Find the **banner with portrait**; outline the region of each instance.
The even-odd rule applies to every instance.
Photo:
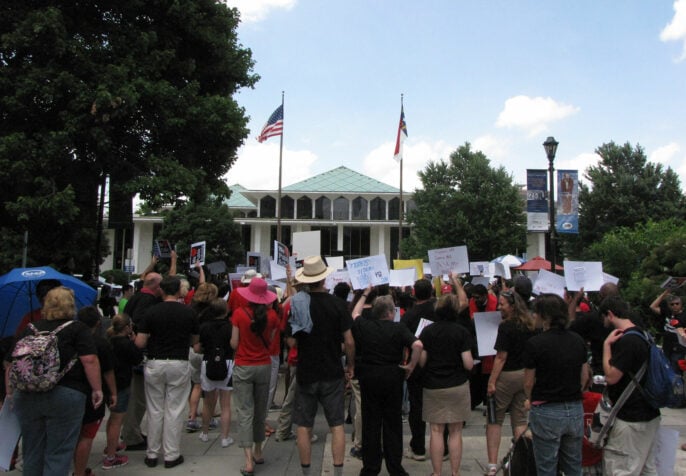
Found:
[[[548,220],[548,203],[547,196],[548,192],[547,181],[547,171],[544,169],[527,169],[527,231],[541,232],[545,232],[549,231]]]
[[[578,170],[558,170],[557,179],[557,187],[558,192],[557,196],[556,215],[556,231],[560,234],[578,234],[578,211],[579,207],[578,192]]]

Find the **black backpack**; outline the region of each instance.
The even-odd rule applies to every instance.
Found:
[[[226,357],[225,345],[218,344],[215,340],[210,348],[206,349],[205,352],[207,356],[206,367],[206,376],[209,380],[216,381],[224,381],[228,376],[228,369],[226,361]],[[223,335],[219,331],[224,325],[228,325],[228,322],[223,321],[221,325],[216,327],[215,336],[219,336]]]

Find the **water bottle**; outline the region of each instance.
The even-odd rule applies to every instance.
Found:
[[[492,394],[487,396],[487,418],[488,424],[496,424],[497,420],[496,419],[496,401],[495,396],[496,395]]]

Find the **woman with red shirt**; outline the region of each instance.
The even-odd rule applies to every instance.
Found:
[[[231,346],[235,349],[233,381],[234,389],[234,400],[238,417],[239,433],[239,446],[243,448],[245,453],[245,465],[240,471],[243,476],[251,476],[254,472],[254,464],[263,464],[261,443],[265,440],[265,424],[271,369],[270,345],[278,325],[278,318],[275,311],[267,306],[277,298],[276,294],[269,291],[266,282],[259,278],[253,278],[248,287],[238,288],[238,293],[250,303],[249,307],[242,307],[235,309],[232,315],[232,325]]]

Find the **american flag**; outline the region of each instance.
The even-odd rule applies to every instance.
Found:
[[[399,162],[402,158],[402,145],[405,139],[408,136],[404,113],[404,107],[401,106],[401,112],[398,130],[395,149],[394,154],[394,159]]]
[[[282,135],[283,131],[283,105],[280,105],[272,114],[267,122],[264,126],[260,134],[257,139],[260,144],[268,139],[268,138]]]

